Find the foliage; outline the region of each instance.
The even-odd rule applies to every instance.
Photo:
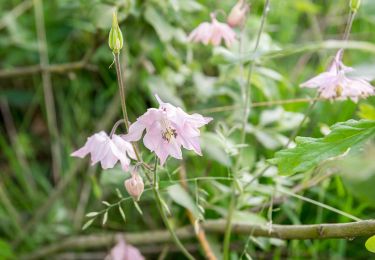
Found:
[[[228,14],[235,1],[182,0],[74,0],[43,1],[49,62],[52,66],[51,77],[62,164],[60,176],[52,176],[51,145],[42,77],[39,68],[40,59],[33,2],[39,1],[14,0],[0,2],[0,237],[0,258],[16,258],[27,256],[49,244],[60,245],[63,239],[82,235],[118,232],[134,233],[165,228],[148,186],[138,205],[125,192],[123,182],[130,177],[118,168],[106,170],[88,166],[87,160],[80,161],[69,156],[72,151],[83,144],[88,136],[100,130],[110,131],[113,123],[122,118],[115,69],[111,65],[113,57],[107,43],[113,11],[117,8],[124,43],[120,58],[125,68],[128,112],[131,123],[148,108],[157,106],[153,94],[158,93],[161,99],[181,107],[189,113],[198,112],[215,120],[202,131],[202,158],[187,151],[183,153],[188,191],[180,184],[181,162],[170,158],[163,169],[159,169],[160,189],[174,227],[190,225],[185,209],[191,210],[200,222],[228,217],[232,194],[238,197],[232,220],[243,223],[260,224],[307,224],[347,222],[349,218],[317,205],[321,203],[363,219],[374,219],[373,186],[375,182],[373,138],[375,127],[374,97],[360,100],[358,104],[348,101],[332,102],[319,100],[299,132],[295,148],[283,149],[304,116],[316,91],[297,87],[300,83],[324,70],[337,49],[346,46],[345,63],[356,68],[357,74],[374,81],[375,70],[374,47],[375,1],[363,0],[356,16],[348,44],[341,41],[349,9],[348,0],[328,1],[322,0],[272,1],[258,50],[252,53],[260,24],[264,1],[251,0],[251,10],[242,34],[244,41],[229,48],[187,43],[187,34],[203,21],[208,21],[212,10],[223,10]],[[364,249],[365,239],[285,241],[232,233],[231,241],[236,245],[231,257],[273,258],[312,259],[350,258],[368,259],[373,255]],[[241,142],[243,88],[251,62],[255,64],[251,81],[251,104],[249,120],[245,124],[246,140]],[[222,235],[206,234],[216,254],[220,256]],[[315,204],[289,195],[279,203],[281,197],[286,196],[281,191],[311,199]],[[179,258],[181,254],[169,252],[169,258]],[[144,159],[149,164],[154,158],[145,154]],[[218,20],[224,21],[224,15],[218,11]],[[106,253],[102,247],[91,251]],[[249,184],[262,171],[263,176]],[[82,250],[73,253],[84,258]],[[195,238],[188,242],[200,246]],[[196,256],[202,258],[204,253],[196,251]],[[279,166],[268,166],[268,160]],[[237,36],[242,30],[236,29]]]

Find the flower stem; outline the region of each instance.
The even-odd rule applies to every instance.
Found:
[[[129,122],[126,105],[125,85],[124,85],[121,67],[119,56],[119,53],[113,53],[114,57],[114,61],[116,69],[117,78],[119,89],[120,96],[121,100],[121,104],[124,121],[124,122],[127,134],[129,130]],[[133,142],[132,144],[137,160],[142,163],[142,159],[135,144]]]
[[[177,246],[185,256],[186,258],[191,260],[195,259],[187,250],[179,239],[170,222],[168,218],[162,203],[163,200],[159,191],[158,184],[158,179],[156,175],[157,173],[157,168],[158,160],[159,159],[155,158],[155,163],[153,171],[153,181],[154,179],[153,186],[153,190],[157,207],[164,223],[168,230],[173,240]]]
[[[126,102],[125,90],[125,86],[123,82],[123,78],[121,70],[121,66],[119,57],[119,53],[113,53],[114,55],[114,59],[116,70],[118,84],[121,101],[122,112],[123,114],[126,130],[128,133],[129,127],[129,122],[127,113]]]
[[[230,260],[229,250],[231,237],[232,225],[232,220],[234,212],[236,208],[237,202],[237,196],[235,193],[235,186],[236,185],[232,184],[232,189],[230,201],[230,204],[226,221],[226,225],[224,238],[223,247],[224,260]],[[250,99],[251,99],[250,95],[251,79],[255,63],[254,59],[250,64],[245,87],[244,91],[243,118],[241,132],[241,144],[245,143],[246,133],[246,125],[248,121],[250,104],[251,103]],[[264,27],[266,19],[269,9],[270,0],[265,0],[264,8],[263,10],[260,27],[257,36],[255,45],[253,51],[254,54],[259,46],[260,40]],[[237,171],[242,157],[242,149],[238,158],[235,168]]]

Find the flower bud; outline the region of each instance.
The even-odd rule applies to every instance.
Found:
[[[359,9],[361,2],[361,0],[350,0],[350,7],[353,12],[357,12],[358,8]]]
[[[227,19],[227,22],[229,26],[234,27],[243,25],[243,24],[245,21],[247,12],[248,12],[250,8],[249,4],[246,3],[246,0],[239,0],[236,4],[232,9]]]
[[[137,173],[133,173],[131,178],[125,181],[124,184],[127,191],[136,201],[140,201],[139,200],[144,190],[144,183],[142,179]]]
[[[109,46],[113,52],[114,53],[119,53],[123,46],[123,38],[122,33],[119,27],[118,23],[117,16],[116,12],[113,13],[112,26],[109,35],[109,37],[108,42]]]

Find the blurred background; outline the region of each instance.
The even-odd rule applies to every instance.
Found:
[[[121,118],[121,110],[112,53],[107,44],[113,11],[117,8],[120,24],[124,37],[124,47],[121,56],[125,76],[129,117],[132,122],[147,109],[157,105],[152,93],[158,93],[162,99],[183,108],[190,113],[195,112],[214,117],[214,121],[202,133],[203,158],[184,150],[184,163],[171,159],[159,175],[165,187],[164,197],[173,214],[175,227],[189,225],[186,209],[197,209],[202,220],[225,218],[229,202],[231,181],[225,180],[238,152],[239,133],[233,133],[232,128],[241,120],[242,114],[236,105],[241,104],[241,83],[244,79],[239,63],[251,52],[260,23],[264,1],[253,0],[243,35],[243,55],[238,54],[238,43],[229,49],[187,43],[187,34],[202,22],[208,21],[210,12],[222,9],[227,15],[236,1],[180,0],[58,0],[54,1],[30,0],[9,0],[0,2],[0,259],[103,259],[114,245],[113,239],[101,245],[87,246],[84,240],[81,247],[68,244],[50,254],[43,251],[46,245],[62,245],[61,241],[83,235],[106,235],[115,232],[138,233],[164,229],[150,192],[146,191],[139,203],[142,216],[129,199],[121,204],[126,218],[125,224],[117,208],[110,209],[107,223],[103,227],[99,218],[89,228],[82,230],[88,212],[104,210],[103,202],[116,203],[119,196],[128,196],[122,184],[129,176],[117,168],[104,171],[99,167],[89,167],[89,159],[70,158],[70,153],[83,145],[87,137],[101,130],[109,132],[115,122]],[[292,130],[296,128],[308,106],[308,102],[292,102],[281,105],[267,105],[268,101],[313,98],[316,91],[298,88],[300,83],[324,70],[338,47],[326,41],[341,39],[349,11],[348,0],[328,1],[324,0],[272,1],[259,49],[260,58],[252,78],[251,98],[254,103],[265,102],[251,109],[244,165],[249,169],[241,174],[244,181],[260,169],[287,141]],[[361,153],[344,161],[325,163],[313,172],[286,177],[278,176],[276,168],[270,168],[265,176],[242,194],[235,215],[236,220],[259,224],[270,221],[281,224],[311,224],[327,222],[349,222],[348,218],[293,197],[280,199],[283,203],[269,207],[270,198],[275,196],[275,187],[284,187],[305,196],[364,219],[374,219],[375,147],[369,142]],[[232,239],[232,260],[250,255],[255,259],[369,259],[372,255],[364,249],[364,239],[284,241],[233,234]],[[371,81],[375,78],[375,1],[363,0],[352,29],[350,40],[366,42],[346,51],[343,62]],[[332,124],[350,119],[375,119],[374,97],[355,104],[351,101],[335,102],[319,101],[299,135],[321,137]],[[147,259],[184,259],[173,244],[164,242],[148,244],[141,241],[133,243]],[[193,236],[185,243],[198,259],[205,259],[197,240]],[[222,234],[206,234],[219,259]],[[182,167],[187,173],[189,191],[172,184],[180,179]],[[206,181],[197,181],[202,177],[223,177],[223,180],[213,178]],[[222,11],[217,15],[218,21],[226,21]]]

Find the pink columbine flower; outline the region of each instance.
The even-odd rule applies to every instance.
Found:
[[[143,143],[149,150],[154,151],[160,160],[160,164],[163,165],[169,155],[177,159],[182,159],[181,145],[186,149],[195,151],[198,155],[202,155],[199,140],[200,133],[199,128],[208,123],[213,119],[197,114],[190,115],[186,113],[180,108],[164,102],[156,95],[155,96],[159,103],[159,108],[149,108],[146,113],[141,116],[130,126],[128,134],[124,136],[125,140],[130,141],[138,141],[142,136],[145,129],[146,133],[143,139]]]
[[[346,76],[346,73],[355,70],[352,68],[344,65],[341,60],[342,50],[339,50],[334,59],[331,65],[327,71],[322,73],[311,79],[301,84],[301,87],[314,88],[318,88],[321,97],[332,100],[335,99],[343,100],[348,98],[352,100],[353,102],[357,102],[359,98],[365,98],[375,94],[373,86],[366,81],[362,79],[358,78],[350,78]]]
[[[211,23],[207,22],[201,23],[197,28],[192,31],[188,37],[188,40],[192,42],[200,42],[206,45],[211,44],[217,46],[221,44],[222,38],[227,46],[229,48],[236,39],[236,35],[234,31],[226,23],[222,23],[218,21],[213,13],[211,15]]]
[[[129,169],[130,161],[129,157],[133,159],[136,159],[135,153],[131,144],[127,141],[126,141],[121,137],[115,134],[113,134],[111,138],[103,131],[101,131],[88,138],[84,146],[78,150],[72,153],[71,156],[83,158],[90,153],[92,165],[97,164],[95,163],[100,162],[103,169],[113,168],[116,163],[120,160],[122,168],[126,171]]]

